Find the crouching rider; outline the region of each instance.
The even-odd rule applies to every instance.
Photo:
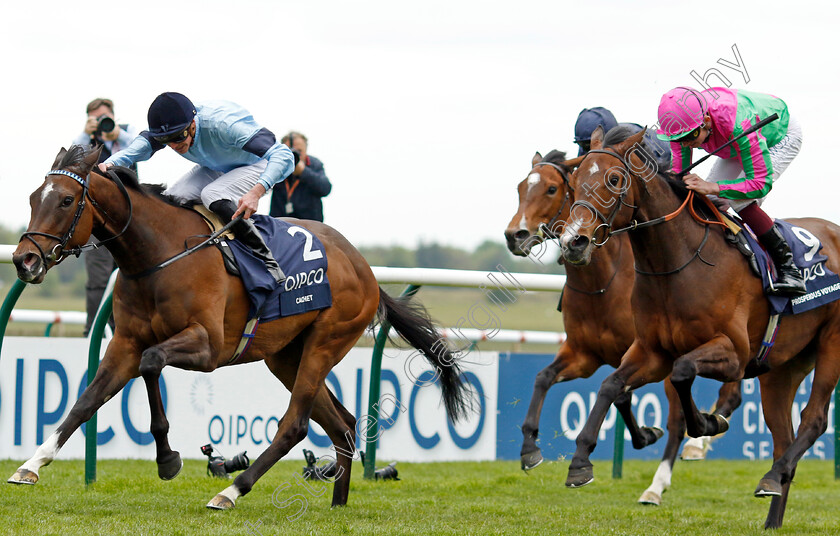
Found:
[[[287,146],[277,141],[273,132],[260,126],[246,109],[234,103],[226,101],[211,101],[195,105],[184,95],[174,92],[167,92],[158,96],[151,105],[148,112],[149,129],[140,133],[125,149],[113,155],[99,166],[103,171],[115,165],[128,167],[137,162],[147,160],[158,151],[168,146],[185,158],[198,164],[163,193],[185,202],[200,200],[203,205],[216,214],[226,223],[242,215],[232,228],[238,239],[246,245],[264,262],[269,273],[280,284],[285,276],[250,218],[257,209],[260,198],[291,174],[295,167],[295,156]]]
[[[761,206],[772,187],[799,152],[802,142],[802,132],[798,122],[789,113],[787,105],[782,99],[766,94],[716,87],[701,91],[680,86],[662,95],[658,111],[659,127],[658,137],[671,143],[673,172],[678,173],[691,165],[692,149],[702,149],[711,153],[761,120],[778,113],[779,119],[748,135],[741,137],[726,150],[718,154],[721,158],[715,162],[706,181],[691,172],[683,179],[688,188],[702,194],[723,197],[754,232],[760,242],[767,250],[777,269],[778,277],[771,290],[774,294],[793,296],[805,294],[806,287],[802,274],[795,264],[791,250],[784,237]]]

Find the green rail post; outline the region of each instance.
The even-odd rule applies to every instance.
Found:
[[[0,310],[0,353],[2,350],[2,344],[5,334],[8,322],[15,305],[26,285],[22,280],[16,279],[6,296]]]
[[[104,330],[111,315],[113,303],[113,296],[110,292],[99,308],[90,333],[90,340],[88,360],[87,385],[91,384],[96,374],[100,360],[101,346]],[[96,481],[97,437],[97,415],[96,413],[87,421],[85,443],[85,482],[86,486]]]
[[[624,443],[625,423],[620,413],[615,409],[616,413],[614,451],[613,459],[612,476],[613,479],[621,479],[623,466]]]
[[[840,383],[835,387],[834,396],[834,450],[835,472],[835,479],[840,479],[840,402]]]
[[[383,319],[375,341],[371,363],[371,367],[367,416],[374,415],[380,396],[381,368],[382,356],[391,326],[389,322]],[[377,432],[373,438],[365,437],[366,445],[364,467],[364,479],[375,479],[375,470],[378,429],[378,419],[377,421]],[[400,296],[412,296],[419,290],[420,286],[411,284],[403,292]]]

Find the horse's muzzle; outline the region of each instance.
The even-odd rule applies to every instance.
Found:
[[[507,247],[513,255],[525,257],[530,253],[531,245],[531,241],[528,240],[532,236],[528,230],[519,228],[521,229],[509,229],[505,231],[505,236],[507,244]]]
[[[44,262],[38,254],[31,252],[15,253],[12,259],[17,271],[17,275],[19,279],[27,283],[32,283],[36,284],[41,283],[44,279],[47,271]]]
[[[564,241],[563,246],[563,257],[566,262],[575,265],[588,265],[591,259],[592,241],[587,237],[579,235],[572,240]]]

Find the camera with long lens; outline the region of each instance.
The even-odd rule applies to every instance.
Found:
[[[212,445],[208,444],[201,447],[201,452],[208,457],[208,463],[207,470],[208,476],[212,476],[225,479],[230,478],[230,473],[246,469],[249,467],[250,463],[245,451],[238,454],[229,460],[220,454],[216,456],[213,455],[213,450]]]
[[[116,123],[112,118],[104,114],[97,117],[97,127],[94,133],[95,136],[98,137],[105,134],[113,132],[116,127]]]

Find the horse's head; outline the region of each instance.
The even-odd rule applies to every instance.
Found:
[[[69,150],[61,149],[42,185],[30,195],[31,217],[29,225],[13,255],[13,261],[17,269],[18,277],[25,282],[42,283],[48,269],[68,256],[65,250],[85,244],[91,235],[92,225],[91,211],[85,211],[89,174],[100,158],[101,147],[87,151],[82,146],[72,145]]]
[[[532,169],[526,178],[518,184],[519,204],[518,209],[509,224],[505,232],[508,248],[514,255],[527,256],[533,247],[545,239],[554,237],[553,230],[562,228],[562,223],[568,215],[572,201],[568,179],[580,158],[567,161],[563,152],[553,150],[543,158],[538,151],[532,159]]]
[[[617,127],[606,138],[600,126],[592,135],[592,148],[584,157],[570,179],[570,184],[575,193],[574,203],[560,239],[566,261],[572,264],[584,265],[590,262],[593,249],[604,244],[615,229],[628,225],[633,216],[639,196],[646,191],[645,182],[657,173],[656,161],[643,147],[644,130],[627,138],[627,132]]]

